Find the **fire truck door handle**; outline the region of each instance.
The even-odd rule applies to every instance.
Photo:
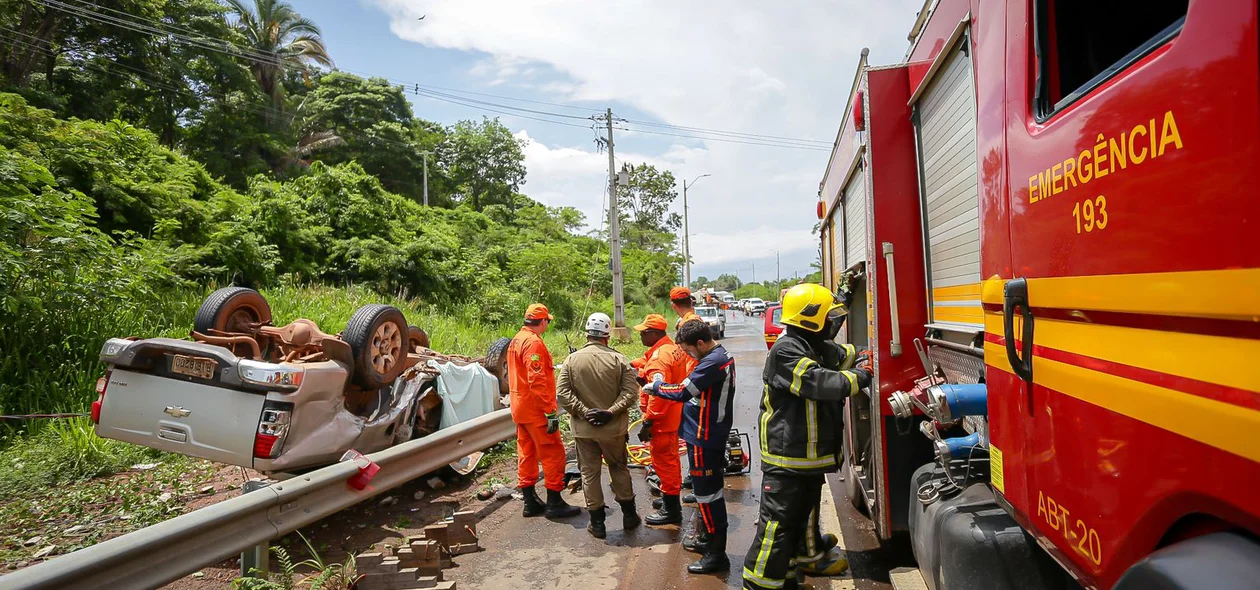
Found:
[[[1003,316],[1005,343],[1008,360],[1015,374],[1031,385],[1033,380],[1032,369],[1032,357],[1034,320],[1029,304],[1027,282],[1025,278],[1017,278],[1006,282],[1004,289],[1004,312]],[[1014,319],[1017,308],[1023,317],[1020,350],[1016,350]]]

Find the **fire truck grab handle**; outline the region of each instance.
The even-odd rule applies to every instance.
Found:
[[[886,263],[887,278],[892,336],[889,349],[891,357],[898,357],[902,351],[896,283],[894,260],[894,250],[892,242],[882,242],[882,250]]]
[[[1029,307],[1027,281],[1023,278],[1016,278],[1007,282],[1004,287],[1004,335],[1008,361],[1016,375],[1031,385],[1033,380],[1032,369],[1032,357],[1034,318]],[[1023,320],[1020,351],[1016,350],[1014,318],[1017,307],[1019,309]]]

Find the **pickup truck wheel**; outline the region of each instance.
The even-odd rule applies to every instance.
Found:
[[[485,369],[495,376],[498,381],[500,396],[509,394],[508,375],[506,361],[507,351],[512,339],[504,337],[497,340],[489,347],[483,365]]]
[[[354,381],[363,387],[375,390],[390,384],[400,375],[405,366],[408,326],[402,313],[391,305],[371,304],[360,307],[350,319],[341,337],[351,348],[355,360]]]
[[[250,324],[269,324],[272,319],[271,311],[265,298],[255,290],[241,287],[225,287],[212,292],[202,303],[194,317],[194,331],[205,334],[211,331],[242,333],[251,333]]]
[[[413,350],[418,347],[430,348],[430,340],[428,334],[418,326],[412,325],[408,327],[408,340],[409,348]]]

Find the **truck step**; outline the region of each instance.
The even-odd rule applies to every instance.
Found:
[[[891,570],[889,576],[894,590],[929,590],[921,573],[917,568],[902,567]]]

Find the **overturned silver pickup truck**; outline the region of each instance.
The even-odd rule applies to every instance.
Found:
[[[428,335],[415,326],[409,326],[400,310],[388,305],[366,305],[355,312],[340,335],[325,334],[311,320],[299,319],[280,327],[273,326],[270,307],[258,291],[232,286],[211,293],[197,311],[191,340],[163,338],[107,340],[99,356],[109,369],[97,383],[98,399],[92,405],[91,416],[99,436],[271,473],[302,471],[336,462],[350,449],[368,454],[501,408],[500,385],[504,367],[502,346],[491,351],[493,374],[478,359],[440,354],[428,348]]]

